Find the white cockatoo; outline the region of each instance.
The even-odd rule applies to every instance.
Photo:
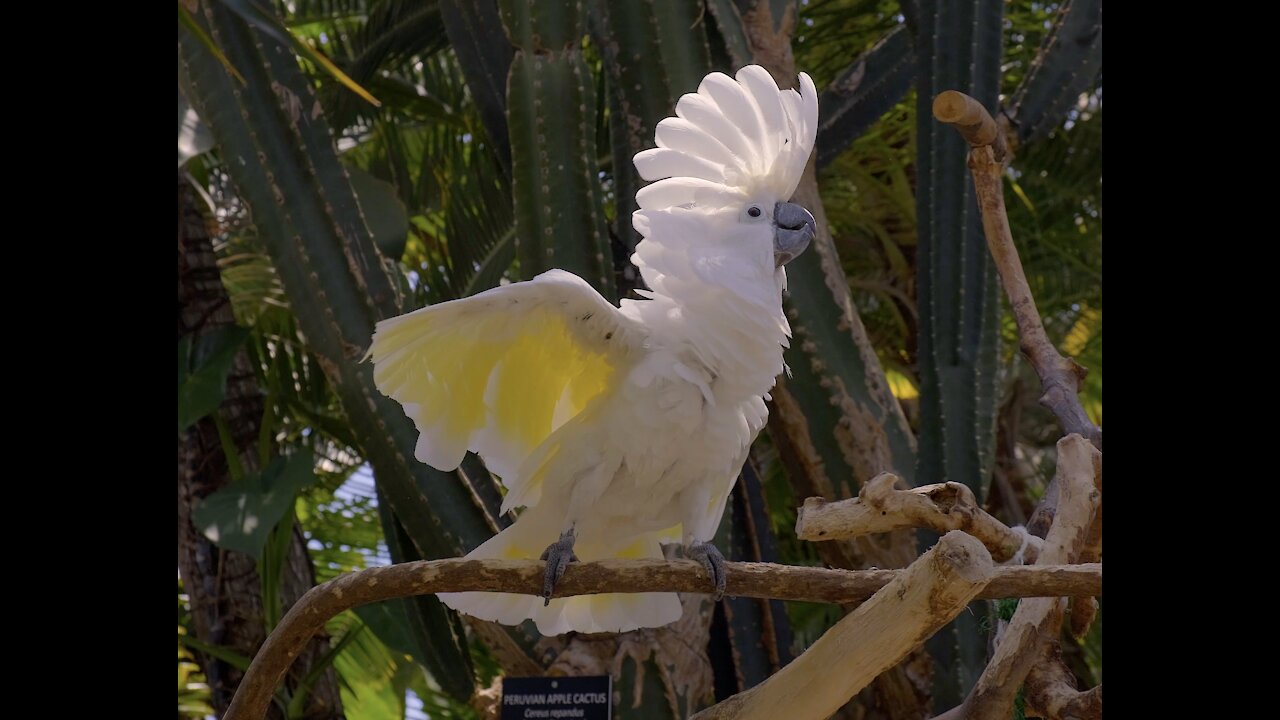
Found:
[[[524,507],[512,525],[468,554],[466,558],[547,559],[545,597],[489,592],[440,593],[441,601],[458,611],[508,625],[533,618],[542,634],[625,631],[668,624],[682,615],[675,593],[601,594],[549,599],[555,583],[572,559],[663,558],[661,543],[683,542],[689,556],[701,561],[718,595],[724,592],[723,556],[710,544],[751,444],[767,421],[766,397],[781,372],[790,329],[782,307],[786,263],[806,247],[816,231],[811,213],[787,201],[795,191],[814,146],[818,109],[815,87],[807,74],[800,74],[800,91],[780,89],[764,68],[748,65],[733,77],[713,72],[656,127],[656,148],[638,153],[633,160],[641,177],[654,182],[639,191],[632,225],[643,236],[632,258],[650,289],[616,308],[581,278],[559,270],[378,323],[370,351],[379,390],[401,403],[419,431],[416,458],[443,471],[457,468],[468,450],[478,453],[507,489],[501,511]]]

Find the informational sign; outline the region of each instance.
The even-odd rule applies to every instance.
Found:
[[[502,684],[503,690],[501,720],[569,719],[580,720],[611,720],[611,676],[581,677],[529,677],[521,678],[505,677]]]

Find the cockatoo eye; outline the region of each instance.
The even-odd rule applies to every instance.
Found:
[[[770,213],[766,212],[766,206],[762,203],[757,201],[741,206],[739,210],[738,220],[743,223],[754,225],[763,223],[770,218]]]

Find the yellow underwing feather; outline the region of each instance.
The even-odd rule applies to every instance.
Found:
[[[374,380],[381,391],[401,403],[420,433],[416,457],[441,470],[456,469],[468,449],[481,454],[490,470],[501,477],[513,498],[537,498],[541,478],[539,471],[556,451],[550,442],[536,463],[525,463],[559,426],[580,414],[615,385],[615,372],[627,364],[640,337],[636,327],[581,279],[560,271],[550,271],[529,282],[497,288],[469,298],[433,306],[379,323],[369,354],[375,364]]]

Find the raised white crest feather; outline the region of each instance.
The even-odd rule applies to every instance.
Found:
[[[638,153],[633,160],[642,179],[656,181],[636,194],[641,209],[651,210],[694,203],[710,206],[723,206],[765,194],[786,201],[794,193],[815,144],[818,109],[816,88],[807,73],[799,73],[800,91],[779,89],[771,75],[761,66],[751,65],[738,70],[735,80],[722,73],[712,73],[704,79],[696,93],[684,94],[676,105],[676,116],[659,121],[655,136],[658,147]]]

